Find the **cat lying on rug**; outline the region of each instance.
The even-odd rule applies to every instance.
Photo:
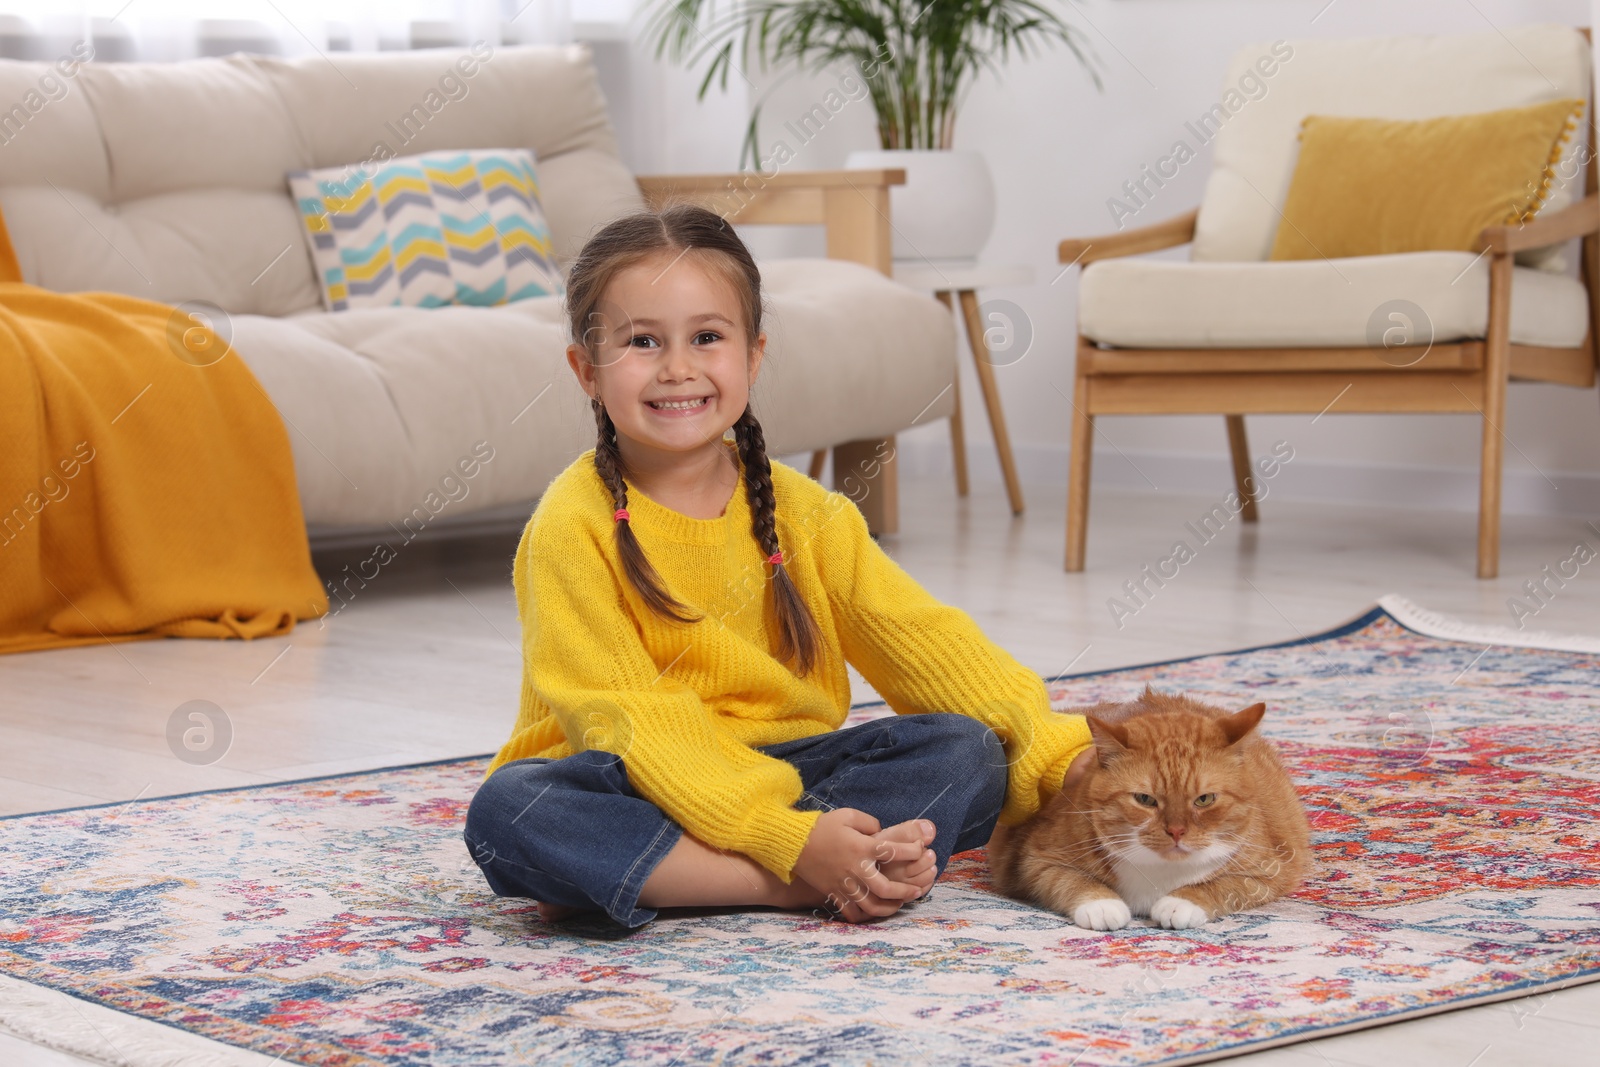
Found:
[[[1159,693],[1148,687],[1135,701],[1084,708],[1094,740],[1093,752],[1076,762],[1061,791],[1034,816],[1015,828],[999,828],[989,847],[994,883],[1006,895],[1050,908],[1088,929],[1117,930],[1128,924],[1133,914],[1148,916],[1164,928],[1184,929],[1274,900],[1296,889],[1309,868],[1309,828],[1305,812],[1272,744],[1255,730],[1266,709],[1261,702],[1234,713],[1176,694]]]

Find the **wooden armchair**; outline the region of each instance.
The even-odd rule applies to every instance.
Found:
[[[1507,382],[1521,380],[1551,382],[1585,388],[1595,386],[1600,313],[1600,210],[1594,152],[1588,152],[1583,199],[1520,226],[1494,226],[1482,232],[1478,257],[1487,259],[1487,326],[1482,337],[1462,336],[1434,341],[1418,359],[1396,359],[1391,348],[1363,346],[1139,346],[1111,343],[1084,333],[1085,305],[1080,299],[1074,394],[1072,402],[1065,567],[1070,572],[1084,569],[1094,424],[1098,416],[1120,414],[1224,414],[1242,521],[1256,522],[1258,512],[1243,416],[1262,413],[1471,413],[1482,419],[1477,575],[1483,579],[1497,576]],[[1511,296],[1514,273],[1521,288],[1539,286],[1576,299],[1572,280],[1515,265],[1516,254],[1565,242],[1582,236],[1580,270],[1587,309],[1574,312],[1583,339],[1563,345],[1512,342]],[[1063,240],[1058,247],[1059,262],[1082,264],[1081,293],[1097,263],[1195,242],[1211,204],[1211,186],[1201,209],[1156,225],[1095,238]],[[1348,275],[1405,255],[1301,263],[1164,263],[1161,267],[1177,271],[1233,270],[1236,278],[1266,279],[1269,271],[1324,269]],[[1587,39],[1581,60],[1559,38],[1561,28],[1540,27],[1521,32],[1523,49],[1539,45],[1581,67],[1581,85],[1587,90]],[[1262,117],[1283,126],[1311,110],[1383,114],[1381,102],[1372,111],[1327,107],[1315,99],[1309,109],[1278,99],[1278,112]],[[1287,173],[1276,187],[1252,181],[1260,198],[1287,190]],[[1459,111],[1491,110],[1481,99],[1466,101]],[[1463,286],[1480,267],[1474,259],[1460,273]],[[1223,136],[1234,131],[1231,125],[1218,132],[1217,159],[1224,159]],[[1466,253],[1412,253],[1417,256],[1472,258]],[[1550,94],[1547,78],[1528,95]],[[1588,144],[1596,144],[1591,106]],[[1314,55],[1299,61],[1314,69],[1320,60]],[[1529,99],[1514,99],[1496,106],[1524,105]],[[1340,286],[1330,273],[1330,299]],[[1270,95],[1248,107],[1265,107]]]
[[[827,257],[857,262],[892,276],[889,188],[906,182],[904,169],[866,169],[765,174],[757,172],[703,175],[641,176],[636,181],[652,210],[669,200],[697,202],[739,224],[821,225],[825,228]],[[893,434],[885,438],[848,442],[834,447],[834,490],[853,496],[873,534],[898,532],[898,485]],[[821,448],[812,454],[809,474],[820,479],[827,452]]]

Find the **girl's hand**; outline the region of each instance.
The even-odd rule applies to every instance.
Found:
[[[897,870],[921,869],[910,861],[928,860],[926,873],[932,873],[932,853],[924,845],[933,838],[932,824],[926,820],[904,824],[907,840],[881,835],[878,820],[859,809],[835,808],[820,815],[791,873],[825,895],[828,906],[848,922],[860,922],[893,914],[904,902],[924,895],[932,879],[920,877],[915,881],[891,880],[881,868],[894,863]]]

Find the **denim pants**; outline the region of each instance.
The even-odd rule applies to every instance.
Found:
[[[529,758],[505,763],[484,781],[468,807],[464,841],[494,894],[605,912],[618,923],[633,929],[656,917],[657,911],[637,904],[644,882],[683,834],[682,828],[632,789],[623,760],[610,752],[588,750],[561,759]],[[937,834],[931,846],[941,874],[953,853],[983,846],[991,836],[1006,796],[1008,760],[997,734],[976,719],[956,713],[926,713],[885,718],[757,749],[794,765],[805,790],[793,806],[797,810],[861,809],[885,827],[918,817],[932,820]]]

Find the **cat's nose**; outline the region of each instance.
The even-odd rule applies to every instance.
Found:
[[[1168,832],[1176,844],[1180,840],[1186,831],[1186,826],[1168,826]]]

